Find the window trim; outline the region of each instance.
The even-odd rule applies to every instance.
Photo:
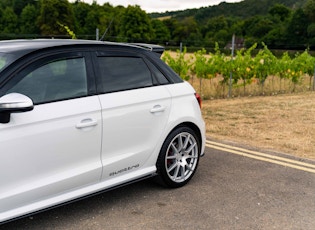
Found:
[[[99,94],[103,94],[119,92],[132,90],[144,88],[153,87],[163,85],[172,84],[168,77],[165,74],[154,62],[150,60],[144,55],[140,53],[122,50],[106,49],[108,50],[98,50],[96,51],[94,56],[95,70],[97,81],[96,79],[97,85],[97,91]],[[108,92],[107,93],[104,87],[105,83],[102,77],[102,73],[99,60],[100,57],[124,57],[137,58],[141,58],[150,73],[152,81],[152,85],[148,86],[138,87],[128,89],[116,90]],[[164,84],[161,84],[156,76],[150,65],[152,65],[156,67],[158,71],[160,71],[168,82],[168,83]]]
[[[40,54],[30,56],[23,61],[20,65],[16,67],[15,71],[7,78],[4,84],[0,89],[0,97],[6,94],[6,92],[29,73],[49,63],[60,60],[80,58],[84,58],[85,62],[86,75],[87,79],[87,96],[96,95],[95,81],[93,69],[91,65],[91,57],[90,52],[83,51],[67,50],[63,50],[62,52],[58,51],[52,52],[47,52]],[[34,104],[37,105],[44,104],[52,102],[74,99],[75,98],[67,98],[63,99],[54,101],[43,102]],[[83,96],[78,96],[79,98]]]

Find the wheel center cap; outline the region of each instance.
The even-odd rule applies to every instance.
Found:
[[[185,157],[185,153],[182,151],[178,153],[176,157],[177,162],[181,163],[185,162],[186,158]]]

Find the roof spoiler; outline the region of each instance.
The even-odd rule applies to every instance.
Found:
[[[165,49],[163,46],[153,44],[139,43],[128,43],[131,45],[137,46],[148,50],[153,52],[159,56],[157,57],[161,57],[161,56],[163,53]]]

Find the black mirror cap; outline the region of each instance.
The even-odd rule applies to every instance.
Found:
[[[10,122],[10,112],[0,112],[0,123],[2,124],[6,124]]]

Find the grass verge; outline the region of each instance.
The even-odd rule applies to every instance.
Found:
[[[305,92],[307,93],[292,94],[261,97],[246,97],[227,99],[207,100],[203,101],[202,110],[206,125],[207,136],[219,140],[232,141],[238,143],[260,148],[273,150],[301,157],[315,160],[315,92]]]

